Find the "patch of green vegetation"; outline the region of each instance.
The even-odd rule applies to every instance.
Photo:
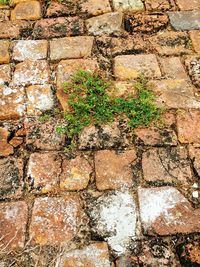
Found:
[[[111,83],[102,79],[98,73],[93,74],[87,71],[80,70],[71,77],[71,81],[64,84],[64,90],[68,97],[68,110],[64,115],[67,122],[66,127],[58,127],[57,132],[67,134],[68,138],[72,140],[72,144],[75,145],[77,137],[83,128],[90,125],[102,125],[111,122],[116,118],[126,118],[129,127],[134,128],[141,126],[148,126],[153,122],[158,121],[161,114],[161,109],[158,108],[155,103],[155,97],[146,79],[141,75],[133,86],[137,93],[137,96],[129,95],[123,98],[111,97],[108,92]]]
[[[47,113],[42,114],[41,117],[40,115],[38,119],[39,121],[39,122],[43,123],[48,121],[51,117],[51,115]]]
[[[0,0],[0,5],[8,5],[9,4],[9,0]]]

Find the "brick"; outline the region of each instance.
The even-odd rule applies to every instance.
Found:
[[[0,183],[0,197],[1,199],[8,198],[18,198],[22,195],[23,175],[23,163],[21,159],[10,156],[10,157],[0,159],[0,174],[1,178]]]
[[[81,265],[83,266],[92,267],[110,267],[109,255],[107,243],[103,242],[96,242],[80,249],[73,250],[65,253],[58,259],[59,265],[61,267],[71,267],[69,266],[77,267]]]
[[[59,176],[61,172],[61,158],[58,154],[51,152],[47,152],[49,153],[35,153],[31,154],[28,165],[27,179],[30,189],[37,193],[44,193],[55,192],[58,188],[59,180]]]
[[[31,60],[46,59],[47,55],[48,43],[46,40],[20,40],[14,45],[13,52],[13,59],[17,61],[23,61],[28,59]]]
[[[200,9],[200,4],[198,0],[192,0],[189,2],[186,0],[177,0],[177,4],[181,11],[182,10],[191,10]]]
[[[166,108],[187,108],[198,108],[200,107],[200,103],[198,99],[194,96],[194,91],[193,93],[194,88],[185,80],[178,80],[173,79],[169,80],[165,80],[155,81],[155,80],[150,82],[152,90],[153,90],[156,96],[156,102],[158,106]]]
[[[33,34],[34,38],[42,38],[46,39],[49,38],[53,38],[69,36],[75,36],[83,34],[84,30],[83,20],[79,19],[79,17],[60,17],[58,18],[44,19],[36,22],[36,23],[33,30]]]
[[[142,164],[144,179],[149,182],[154,182],[173,183],[182,185],[187,183],[192,180],[192,174],[190,166],[190,162],[187,157],[187,151],[183,148],[175,148],[154,148],[149,150],[143,154],[142,159]]]
[[[115,192],[106,196],[104,195],[100,197],[96,200],[91,203],[91,209],[89,210],[89,214],[91,221],[92,228],[92,232],[103,239],[107,241],[111,251],[115,253],[115,255],[119,256],[126,253],[129,249],[132,241],[130,241],[136,237],[136,227],[137,213],[135,200],[134,200],[132,195],[127,191],[123,192],[115,191]]]
[[[118,189],[126,187],[131,187],[133,183],[133,175],[132,171],[131,166],[134,162],[136,159],[136,153],[134,150],[126,151],[125,152],[120,154],[116,154],[115,151],[103,150],[101,151],[96,152],[95,157],[96,182],[97,189],[99,190],[114,189]]]
[[[20,202],[7,203],[5,202],[0,204],[0,216],[1,226],[0,231],[1,241],[0,239],[1,252],[7,252],[11,249],[19,248],[23,248],[25,240],[26,224],[27,224],[28,214],[28,209],[26,203],[22,201],[18,201]]]
[[[144,9],[144,6],[142,1],[140,0],[129,0],[131,1],[127,0],[122,1],[120,0],[113,0],[113,5],[115,10],[118,11],[139,11]]]
[[[181,143],[195,143],[199,144],[200,142],[200,112],[199,110],[183,111],[183,110],[177,113],[177,124],[178,138]]]
[[[9,64],[3,64],[5,65],[0,65],[0,84],[6,84],[10,82],[11,78],[11,69]]]
[[[75,157],[77,158],[71,159],[64,159],[62,165],[62,172],[60,178],[60,188],[63,190],[80,190],[85,189],[88,185],[92,172],[92,168],[87,159],[83,157],[79,156]]]
[[[63,125],[66,121],[64,122],[59,119],[51,117],[49,119],[44,122],[39,120],[38,118],[26,118],[24,123],[26,135],[26,145],[35,149],[36,148],[42,150],[58,150],[62,149],[65,143],[65,137],[63,134],[59,134],[56,132],[56,128]]]
[[[11,20],[37,20],[41,18],[41,9],[40,2],[38,1],[29,1],[27,2],[22,2],[17,4],[15,8],[11,11]]]
[[[94,39],[93,37],[81,36],[77,36],[79,37],[69,37],[58,39],[57,39],[50,41],[50,59],[53,60],[69,59],[76,58],[83,58],[90,57],[91,55]]]
[[[109,0],[102,1],[94,0],[85,0],[87,1],[82,1],[82,3],[80,5],[81,11],[86,13],[88,14],[95,15],[99,15],[105,13],[110,12],[112,11],[110,5]]]
[[[159,11],[169,10],[170,8],[170,4],[168,0],[145,0],[145,3],[146,9],[152,11],[152,10]]]
[[[200,30],[193,30],[195,31],[190,31],[189,34],[192,41],[192,42],[195,52],[200,54]]]
[[[0,120],[18,119],[19,118],[24,115],[25,110],[24,97],[25,97],[24,90],[23,88],[13,87],[9,87],[2,85],[0,87],[1,96],[0,103]]]
[[[66,110],[67,108],[67,95],[63,90],[63,84],[68,81],[71,75],[80,69],[93,71],[97,70],[98,66],[98,64],[96,60],[85,59],[81,59],[75,60],[71,59],[73,60],[62,60],[59,64],[57,68],[57,94],[56,92],[57,97],[59,100],[63,109]]]
[[[77,1],[70,2],[66,2],[58,3],[60,2],[51,1],[47,9],[46,14],[47,17],[56,17],[75,14],[78,12],[77,9]]]
[[[34,85],[30,86],[26,89],[28,101],[27,108],[27,114],[30,115],[36,115],[40,114],[45,111],[52,109],[54,104],[53,98],[53,94],[51,89],[51,85],[47,84],[43,85]]]
[[[198,87],[200,87],[200,58],[199,56],[195,57],[197,56],[187,56],[185,60],[185,64],[188,70],[188,72],[193,83],[195,85]]]
[[[114,13],[108,13],[95,17],[91,18],[86,20],[86,26],[89,34],[95,35],[95,36],[99,35],[108,34],[112,34],[121,32],[122,20],[122,13],[116,12],[112,12]]]
[[[160,58],[161,68],[164,75],[167,79],[189,79],[185,70],[183,66],[179,57],[163,57],[165,58]]]
[[[141,188],[138,190],[139,198],[140,214],[143,228],[145,234],[152,235],[159,235],[163,236],[177,234],[196,233],[200,231],[200,225],[199,221],[200,213],[200,209],[194,209],[186,198],[176,189],[172,187],[160,187],[158,188]]]
[[[26,61],[19,63],[16,65],[15,70],[13,77],[13,84],[16,85],[21,85],[40,84],[44,84],[48,83],[49,79],[49,69],[47,61],[43,60],[38,61],[34,61],[26,60]]]
[[[192,11],[184,11],[170,12],[168,13],[169,15],[170,22],[172,26],[175,30],[183,30],[181,31],[195,30],[200,29],[200,10],[194,10]]]
[[[10,59],[9,50],[9,45],[10,45],[9,41],[0,40],[0,64],[2,64],[9,63]]]
[[[161,76],[161,74],[159,66],[155,55],[151,54],[147,55],[129,55],[119,56],[115,57],[114,64],[114,73],[117,79],[122,80],[129,80],[136,79],[142,72],[147,78],[157,77],[157,78]]]
[[[9,132],[6,128],[0,127],[0,156],[9,156],[9,155],[14,153],[13,147],[9,144],[8,143],[7,141],[9,136]]]
[[[51,197],[39,198],[35,200],[30,227],[30,237],[32,241],[32,244],[47,245],[63,245],[67,242],[73,239],[76,235],[78,231],[80,226],[81,220],[82,209],[79,197],[74,195],[68,195],[61,198],[55,197]]]
[[[3,21],[5,22],[0,22],[0,38],[3,39],[8,39],[6,38],[12,39],[19,38],[21,34],[22,36],[23,31],[29,30],[31,27],[29,23],[25,21]]]

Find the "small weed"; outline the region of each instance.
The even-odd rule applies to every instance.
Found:
[[[147,81],[142,75],[134,85],[137,92],[137,98],[130,95],[124,98],[116,98],[108,96],[108,90],[112,83],[107,82],[100,77],[98,73],[94,74],[87,71],[80,70],[71,77],[71,81],[64,84],[64,90],[68,97],[68,110],[64,115],[68,125],[62,128],[60,127],[56,130],[60,133],[66,133],[72,144],[75,146],[77,137],[83,128],[90,125],[102,125],[111,122],[116,118],[126,118],[130,127],[135,128],[139,126],[148,126],[153,122],[158,121],[161,114],[161,111],[154,102],[155,98],[153,93],[150,89]]]
[[[43,114],[37,119],[42,123],[43,123],[49,120],[51,116],[50,114]]]
[[[9,4],[9,0],[0,0],[0,5],[5,5]]]

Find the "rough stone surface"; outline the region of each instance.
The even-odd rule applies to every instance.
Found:
[[[200,29],[200,10],[195,10],[191,11],[183,11],[173,12],[169,12],[169,17],[171,25],[176,29],[174,30],[180,30],[185,31],[192,30],[196,30]]]
[[[47,245],[63,245],[74,238],[78,232],[81,221],[81,205],[79,197],[74,195],[68,195],[61,198],[56,197],[52,198],[51,197],[39,198],[35,200],[30,227],[30,237],[32,241],[32,244]]]
[[[62,163],[62,172],[60,178],[60,188],[63,190],[80,190],[85,189],[88,185],[92,172],[92,168],[87,159],[83,157],[79,156],[76,157],[76,158],[68,160],[69,159],[64,159]]]
[[[10,42],[8,41],[0,40],[0,64],[4,64],[9,63],[10,60],[9,49]]]
[[[133,184],[133,175],[132,171],[131,166],[134,162],[136,159],[136,152],[133,150],[123,152],[125,153],[120,153],[118,154],[113,151],[105,150],[100,151],[96,152],[95,157],[96,182],[97,190],[116,189],[131,187]]]
[[[15,87],[14,88],[6,86],[1,85],[0,88],[1,97],[0,100],[0,120],[18,119],[19,118],[23,115],[25,111],[24,98],[24,90],[23,88]]]
[[[180,256],[180,263],[181,261],[182,265],[184,264],[190,266],[198,266],[200,263],[200,249],[198,239],[195,241],[190,241],[180,245],[179,247],[181,247],[180,249],[180,253],[179,258]]]
[[[6,21],[4,22],[0,22],[0,38],[12,38],[10,39],[19,38],[21,34],[22,36],[23,31],[25,31],[30,28],[30,24],[28,22],[24,21]]]
[[[118,56],[115,58],[114,65],[114,73],[117,79],[122,80],[129,80],[137,78],[142,72],[146,77],[151,78],[156,77],[160,77],[161,75],[160,69],[155,55],[151,54],[147,55],[132,55]]]
[[[17,198],[21,196],[22,194],[22,189],[23,181],[22,183],[23,175],[23,164],[21,159],[17,159],[13,157],[7,157],[9,158],[4,158],[0,159],[0,175],[1,179],[0,182],[0,198],[7,198],[5,197],[13,198]]]
[[[177,113],[177,124],[178,138],[181,143],[195,143],[199,144],[200,142],[200,111],[198,110],[196,110],[184,111],[183,110]]]
[[[171,8],[170,4],[168,0],[145,0],[145,3],[146,9],[151,11],[153,10],[157,11],[160,10],[158,11],[169,10]]]
[[[95,242],[81,249],[78,249],[74,250],[64,253],[58,261],[59,266],[62,267],[70,266],[77,267],[83,265],[81,266],[94,267],[110,267],[110,265],[108,249],[107,243],[103,242]]]
[[[193,30],[195,31],[190,31],[190,38],[191,38],[194,49],[196,52],[196,53],[200,54],[200,30]]]
[[[44,19],[36,22],[35,27],[34,25],[33,36],[36,38],[52,38],[70,36],[74,36],[79,35],[83,33],[83,21],[77,17],[60,17],[58,18]]]
[[[0,127],[0,156],[7,156],[14,153],[13,147],[8,143],[9,134],[10,134],[8,130],[6,128]]]
[[[80,36],[78,37],[69,37],[58,39],[52,40],[50,43],[50,59],[53,60],[58,60],[65,59],[70,58],[68,59],[77,58],[85,58],[91,56],[94,38],[92,37],[84,36]]]
[[[80,3],[81,10],[82,12],[86,12],[88,14],[95,15],[99,15],[105,13],[110,12],[112,11],[110,5],[109,0],[102,1],[96,0],[85,0],[87,1],[82,1],[81,5]]]
[[[185,63],[187,67],[188,71],[193,83],[198,87],[200,87],[200,56],[194,57],[196,56],[192,57],[194,56],[190,57],[187,57],[185,61]]]
[[[0,65],[0,85],[9,83],[11,79],[11,69],[9,64],[3,64],[5,65]]]
[[[14,45],[13,52],[13,59],[17,61],[31,60],[46,59],[47,55],[48,43],[46,40],[20,40]]]
[[[196,148],[192,146],[190,146],[189,149],[189,154],[191,159],[193,163],[193,166],[199,177],[200,175],[200,149],[198,148]]]
[[[122,14],[118,12],[114,12],[112,13],[108,13],[95,17],[86,20],[86,26],[89,34],[96,35],[94,36],[105,34],[112,34],[121,32],[122,20]]]
[[[43,85],[34,85],[30,86],[26,89],[28,101],[27,108],[27,114],[29,115],[40,114],[45,111],[52,109],[54,104],[52,91],[51,89],[51,85],[47,84]]]
[[[1,203],[0,206],[0,218],[1,226],[0,231],[1,241],[0,239],[1,252],[8,252],[10,248],[11,249],[19,248],[23,248],[25,240],[25,235],[26,227],[28,216],[28,209],[26,203],[22,201],[18,201],[20,202],[6,203]]]
[[[188,79],[187,73],[186,72],[183,66],[179,57],[168,57],[164,58],[160,58],[161,68],[165,77],[168,79]]]
[[[192,180],[192,172],[190,166],[190,162],[187,157],[187,151],[183,148],[175,148],[154,148],[149,150],[143,154],[142,159],[142,164],[144,179],[149,182],[161,182],[165,183],[186,184]]]
[[[126,192],[122,193],[116,191],[115,193],[107,196],[100,197],[92,204],[92,208],[90,214],[91,219],[93,224],[92,231],[99,236],[108,242],[108,244],[113,251],[118,255],[125,253],[130,247],[131,239],[133,240],[136,236],[136,224],[137,214],[135,202],[133,198],[130,193]]]
[[[200,4],[198,0],[192,0],[189,2],[186,0],[177,0],[177,4],[181,10],[191,10],[200,9]]]
[[[77,1],[70,2],[62,2],[62,3],[54,1],[51,1],[47,9],[46,14],[47,17],[56,17],[74,14],[78,13],[77,12],[77,5],[76,7]]]
[[[30,1],[26,2],[22,2],[17,4],[15,8],[11,11],[11,20],[37,20],[41,18],[41,7],[39,1]]]
[[[113,5],[115,10],[118,11],[139,11],[144,9],[144,6],[142,1],[140,0],[123,0],[125,1],[117,0],[113,0]]]
[[[10,10],[0,10],[0,22],[7,21],[9,21],[10,14]]]
[[[17,64],[15,70],[13,77],[13,84],[16,85],[22,85],[39,84],[43,84],[48,83],[49,79],[49,69],[47,61],[44,60],[36,61],[27,60]]]
[[[35,192],[46,193],[50,192],[55,191],[58,189],[59,180],[59,176],[61,172],[61,158],[58,154],[51,152],[47,152],[49,153],[35,153],[31,154],[28,165],[27,177],[27,181],[31,190]]]
[[[199,221],[200,213],[200,209],[193,209],[191,205],[187,199],[176,189],[172,187],[161,187],[159,188],[140,188],[138,192],[139,194],[139,199],[140,213],[142,224],[143,229],[145,234],[151,235],[155,235],[157,234],[162,236],[183,233],[200,232],[200,225]]]

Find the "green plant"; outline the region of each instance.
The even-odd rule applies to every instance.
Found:
[[[5,5],[9,4],[9,0],[0,0],[0,5]]]
[[[43,123],[48,121],[51,117],[51,115],[49,114],[45,114],[45,113],[41,115],[40,115],[38,119],[39,121],[39,122]]]
[[[71,77],[71,81],[64,84],[64,90],[68,97],[68,109],[64,116],[67,120],[67,124],[64,128],[60,127],[56,130],[60,133],[66,133],[69,139],[71,139],[73,147],[76,143],[76,138],[83,128],[90,125],[102,125],[111,122],[116,118],[120,119],[122,117],[127,119],[127,123],[131,128],[135,128],[139,126],[149,126],[153,121],[157,121],[160,117],[161,111],[154,102],[155,98],[153,93],[150,89],[148,82],[143,76],[140,76],[138,80],[134,85],[137,95],[136,97],[129,95],[123,98],[119,98],[113,97],[108,94],[108,90],[111,84],[100,77],[98,73],[93,74],[88,71],[80,70]]]

